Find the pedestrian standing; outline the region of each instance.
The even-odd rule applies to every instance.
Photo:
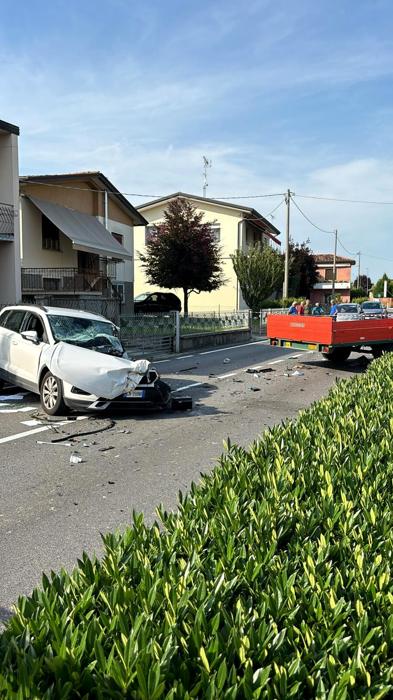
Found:
[[[330,311],[330,316],[336,316],[338,311],[337,305],[336,301],[332,299],[330,303],[331,306]]]
[[[306,299],[304,306],[304,315],[310,315],[311,313],[310,299]]]
[[[304,306],[303,301],[300,301],[297,307],[297,310],[298,314],[303,316],[304,314]]]
[[[320,305],[319,302],[316,302],[314,307],[312,309],[312,315],[315,316],[320,316],[324,314],[324,310],[323,309]]]
[[[296,315],[298,314],[297,307],[297,303],[295,300],[291,305],[288,312],[289,315]]]

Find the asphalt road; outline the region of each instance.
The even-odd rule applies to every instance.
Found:
[[[42,571],[58,570],[62,566],[72,568],[85,549],[89,554],[100,552],[101,542],[100,534],[128,524],[132,510],[143,511],[148,521],[153,519],[156,506],[161,501],[167,509],[176,507],[178,490],[184,491],[205,472],[216,464],[227,437],[247,447],[265,428],[297,413],[325,394],[338,377],[348,377],[362,368],[355,356],[341,369],[332,368],[318,354],[274,348],[261,341],[231,348],[222,348],[174,357],[154,363],[177,394],[191,395],[194,400],[194,410],[184,413],[164,413],[112,416],[116,422],[111,429],[75,439],[73,447],[62,444],[45,444],[58,435],[103,428],[109,424],[106,418],[84,418],[53,425],[42,422],[38,398],[31,394],[15,399],[16,389],[0,391],[0,459],[1,481],[0,506],[0,618],[6,619],[19,594],[28,594],[40,581]],[[83,462],[70,465],[70,454],[77,449]],[[259,367],[270,370],[263,373],[247,373],[247,369]]]

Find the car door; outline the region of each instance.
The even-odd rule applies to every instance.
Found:
[[[18,335],[17,342],[13,342],[13,350],[12,355],[15,369],[27,387],[37,391],[38,389],[38,372],[41,353],[48,341],[44,323],[40,315],[34,312],[28,312],[20,328],[20,332]],[[38,344],[21,336],[23,331],[36,331],[38,338]]]
[[[16,347],[18,343],[20,328],[26,314],[26,310],[16,309],[12,309],[6,313],[5,317],[1,318],[0,341],[0,365],[2,370],[3,378],[13,382],[17,383],[17,376],[15,373],[15,363],[14,356]]]

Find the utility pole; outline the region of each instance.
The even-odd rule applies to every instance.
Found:
[[[337,230],[336,228],[334,232],[335,240],[334,244],[333,265],[333,269],[332,290],[332,299],[334,299],[335,291],[336,274],[336,270],[337,246],[337,239],[338,235]]]
[[[358,257],[358,275],[357,284],[357,288],[360,288],[360,261],[361,253],[360,251],[357,253]]]
[[[203,193],[203,197],[206,197],[206,191],[208,186],[207,177],[207,169],[212,167],[212,161],[210,160],[205,156],[203,156],[204,170],[203,174],[204,176]]]
[[[368,282],[369,278],[368,273],[368,267],[366,270],[366,293],[368,297],[369,293],[369,286]]]
[[[290,220],[290,206],[291,192],[289,188],[285,197],[285,201],[287,206],[286,227],[286,236],[285,243],[286,241],[285,256],[284,278],[283,293],[283,298],[288,298],[289,267],[289,242]]]

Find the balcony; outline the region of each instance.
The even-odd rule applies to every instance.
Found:
[[[23,268],[21,272],[22,294],[55,294],[68,295],[81,294],[102,295],[107,292],[109,283],[108,277],[102,272],[96,272],[89,270],[80,270],[77,268]]]
[[[0,240],[9,241],[14,241],[14,231],[15,227],[14,222],[15,217],[14,212],[14,206],[0,202]]]

